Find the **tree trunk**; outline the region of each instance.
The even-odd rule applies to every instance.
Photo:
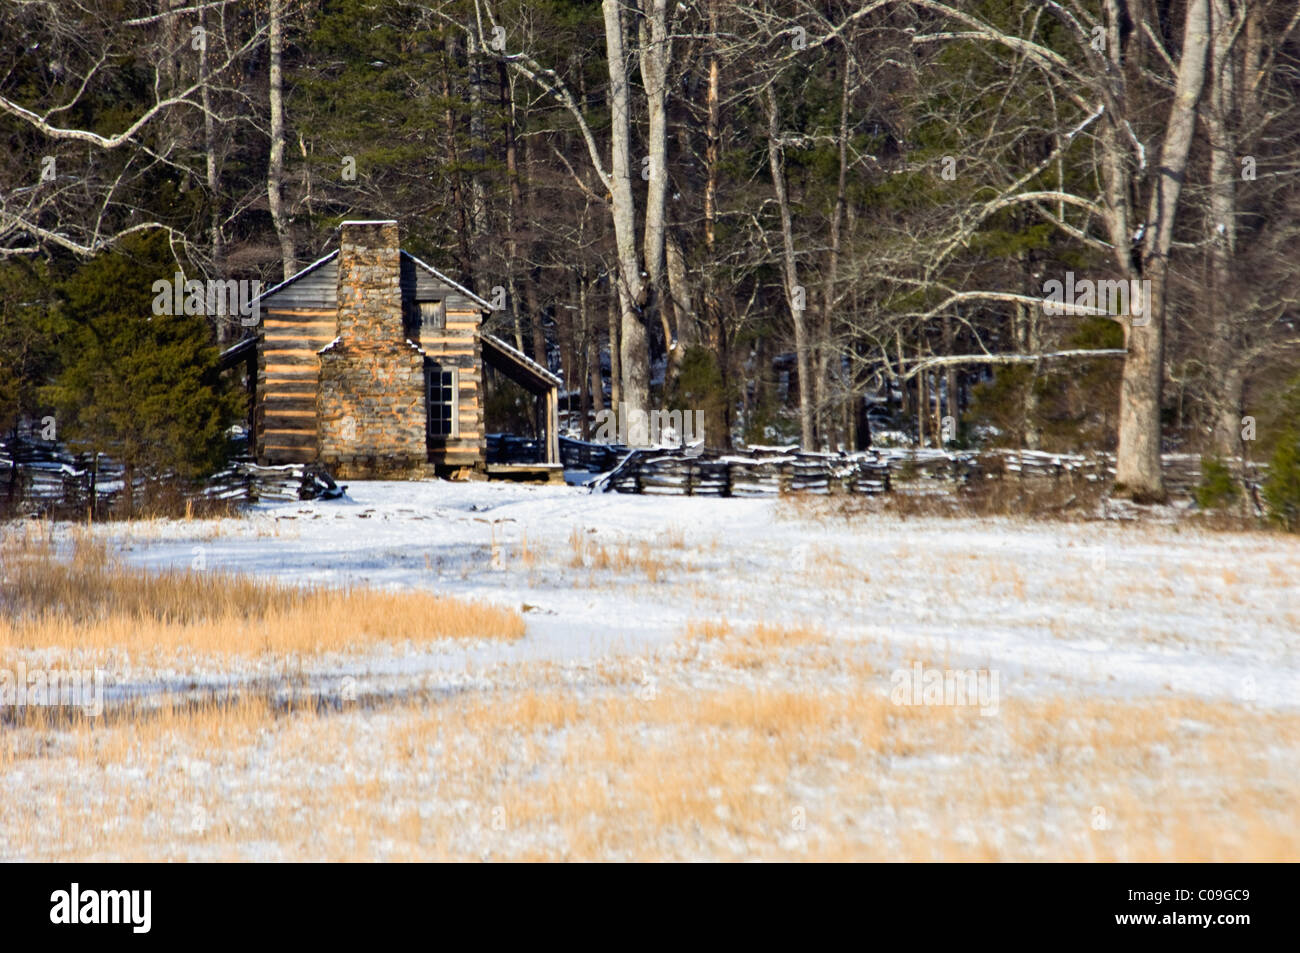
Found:
[[[444,125],[446,136],[446,154],[452,171],[450,177],[451,200],[456,216],[456,230],[459,252],[457,276],[464,281],[472,270],[472,259],[470,241],[472,229],[468,204],[466,200],[459,150],[457,122],[452,75],[458,69],[456,32],[448,31],[444,42],[445,62],[442,77],[442,94],[445,105],[444,116]]]
[[[1136,324],[1131,318],[1125,321],[1125,338],[1129,352],[1123,370],[1115,490],[1136,500],[1163,501],[1166,497],[1161,467],[1161,411],[1169,255],[1180,194],[1195,125],[1196,108],[1204,83],[1208,44],[1208,0],[1189,0],[1185,14],[1184,33],[1174,92],[1143,234],[1139,276],[1149,283],[1150,313],[1144,316],[1144,323]]]
[[[502,61],[498,63],[498,73],[501,112],[506,117],[505,136],[506,173],[509,181],[506,216],[507,253],[506,270],[507,289],[513,316],[513,328],[515,347],[522,353],[526,353],[520,312],[516,272],[519,245],[517,231],[522,208],[522,199],[518,165],[514,90],[506,64]]]
[[[926,421],[928,405],[928,396],[926,392],[926,373],[918,373],[916,379],[916,404],[917,428],[917,445],[923,449],[926,445]],[[918,346],[918,360],[921,354]]]
[[[667,299],[668,309],[671,313],[671,325],[676,331],[668,354],[665,381],[666,391],[670,391],[686,350],[698,342],[698,331],[692,305],[693,299],[684,254],[675,235],[669,234],[666,241],[665,260],[669,294]]]
[[[560,354],[561,373],[564,383],[562,390],[571,392],[566,405],[570,418],[573,410],[571,393],[575,388],[582,391],[580,376],[577,372],[576,359],[574,320],[575,313],[567,303],[563,303],[555,309],[556,336]],[[575,300],[581,294],[582,280],[575,270],[569,269],[570,301]]]
[[[1242,374],[1235,366],[1239,352],[1234,317],[1230,303],[1231,265],[1236,252],[1236,148],[1230,122],[1235,99],[1235,73],[1231,54],[1235,34],[1228,0],[1211,0],[1211,43],[1209,85],[1202,114],[1210,146],[1210,211],[1208,226],[1210,285],[1207,304],[1211,326],[1210,370],[1215,377],[1213,443],[1214,453],[1225,459],[1238,456],[1240,449],[1240,426],[1242,391]]]
[[[477,254],[480,248],[480,239],[487,227],[486,214],[486,194],[483,182],[483,168],[486,156],[486,134],[483,97],[483,58],[479,43],[480,38],[472,23],[467,31],[467,47],[470,123],[470,159],[473,166],[470,183],[471,201],[470,212],[473,250]]]
[[[611,406],[616,413],[621,413],[620,403],[622,399],[621,378],[619,327],[621,316],[618,297],[615,289],[611,287],[608,302],[608,344],[610,364]]]
[[[665,353],[671,357],[674,341],[673,329],[669,325],[665,302],[664,273],[666,234],[666,201],[668,181],[667,154],[667,83],[671,54],[671,44],[667,27],[667,0],[641,0],[642,18],[639,23],[639,64],[647,105],[648,182],[645,207],[643,248],[648,298],[645,314],[647,324],[658,318],[664,337]],[[665,390],[671,385],[665,378]]]
[[[580,305],[587,372],[586,378],[583,382],[590,392],[591,409],[598,414],[605,409],[599,345],[595,322],[592,318],[591,307],[591,290],[595,285],[584,285],[581,291]],[[587,434],[584,427],[584,440]]]
[[[218,169],[215,127],[215,116],[212,106],[209,78],[207,38],[199,50],[200,76],[203,83],[201,94],[204,123],[205,169],[209,208],[209,237],[211,249],[213,271],[218,279],[224,279],[224,251],[221,224],[221,195]],[[238,318],[230,315],[215,315],[218,345],[226,345]],[[200,25],[206,29],[206,11],[200,13]]]
[[[721,354],[725,332],[722,323],[722,315],[714,284],[714,268],[716,261],[716,239],[717,195],[720,153],[721,124],[720,111],[720,67],[717,49],[718,37],[716,0],[709,0],[710,43],[709,60],[709,74],[706,98],[706,150],[705,155],[706,177],[704,200],[704,308],[709,342],[716,354]]]
[[[270,127],[270,148],[268,178],[268,202],[273,223],[280,244],[283,276],[286,280],[297,272],[296,253],[284,208],[283,195],[283,162],[285,141],[282,68],[284,0],[270,0],[269,43],[270,69],[269,83]]]
[[[814,448],[813,413],[811,388],[812,378],[809,356],[809,346],[805,310],[806,300],[798,283],[797,266],[794,245],[792,219],[783,168],[782,151],[779,140],[779,115],[774,90],[769,86],[766,92],[766,108],[768,124],[768,154],[770,175],[780,215],[783,253],[782,262],[785,281],[785,292],[794,330],[799,395],[800,443],[804,449]]]
[[[957,368],[952,364],[944,369],[944,399],[947,403],[940,406],[939,446],[943,447],[945,439],[948,435],[943,425],[944,416],[952,417],[953,423],[953,434],[955,438],[955,427],[959,417],[959,411],[957,405]],[[954,347],[954,334],[951,315],[945,311],[942,322],[942,330],[945,353],[950,354],[956,353]]]
[[[544,323],[537,292],[540,269],[533,265],[534,251],[530,241],[527,251],[528,267],[524,277],[524,293],[527,321],[531,334],[531,347],[533,359],[544,367],[548,367],[548,351]],[[531,231],[533,224],[537,219],[535,207],[533,148],[525,136],[523,148],[523,162],[528,189],[523,198],[523,211],[526,218],[526,227]]]
[[[721,145],[720,70],[717,0],[708,0],[709,33],[708,80],[706,95],[706,139],[705,160],[703,285],[702,298],[705,340],[715,356],[722,381],[722,399],[716,413],[716,419],[709,419],[706,443],[710,448],[730,448],[734,406],[730,382],[735,378],[732,365],[733,358],[715,282],[716,252],[717,198]]]
[[[134,516],[134,481],[135,467],[133,462],[127,460],[123,467],[123,476],[124,480],[123,495],[126,506],[126,511],[125,515],[129,519]]]
[[[525,283],[525,295],[526,307],[529,313],[533,358],[538,363],[545,367],[549,366],[548,348],[545,333],[543,317],[537,295],[537,281],[535,275],[530,274]]]
[[[649,403],[650,363],[648,338],[643,316],[648,300],[648,293],[642,279],[640,262],[636,246],[636,213],[631,181],[631,123],[621,0],[602,0],[610,84],[611,131],[611,212],[615,231],[619,279],[617,287],[622,316],[621,323],[620,363],[622,374],[621,396],[629,411],[647,412]]]
[[[842,239],[842,226],[846,205],[850,96],[852,88],[852,59],[846,53],[842,74],[839,126],[837,138],[838,156],[838,171],[835,201],[829,228],[829,247],[827,257],[827,271],[822,297],[822,312],[817,344],[818,359],[817,363],[815,404],[817,408],[816,431],[823,445],[832,448],[833,438],[828,424],[830,403],[827,397],[835,293]]]
[[[1160,416],[1164,365],[1163,300],[1165,284],[1164,262],[1155,262],[1146,273],[1151,283],[1152,314],[1147,325],[1134,327],[1131,320],[1125,323],[1125,343],[1128,351],[1123,370],[1119,419],[1119,439],[1116,470],[1116,491],[1139,502],[1159,502],[1165,499],[1161,466],[1161,433]]]

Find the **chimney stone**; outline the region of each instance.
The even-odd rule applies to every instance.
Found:
[[[397,221],[347,221],[342,224],[339,254],[337,332],[341,344],[358,349],[367,349],[405,343],[405,337],[401,308],[399,235]]]

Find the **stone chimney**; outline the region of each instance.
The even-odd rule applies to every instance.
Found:
[[[417,475],[427,462],[427,418],[423,353],[406,339],[402,312],[398,226],[392,221],[342,223],[338,268],[337,309],[337,339],[321,350],[317,405],[319,460],[342,478]]]
[[[349,221],[342,224],[338,268],[338,293],[337,334],[342,345],[363,349],[403,344],[405,340],[401,308],[399,235],[397,221]]]

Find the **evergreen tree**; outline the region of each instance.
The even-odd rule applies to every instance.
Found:
[[[50,270],[45,260],[19,260],[0,264],[0,432],[7,432],[25,418],[32,419],[40,416],[39,388],[48,381],[55,357],[49,328],[52,297],[50,289]]]
[[[45,394],[55,407],[59,431],[77,449],[107,454],[122,463],[126,472],[128,511],[132,506],[131,481],[138,472],[152,479],[169,473],[188,481],[214,469],[222,462],[227,445],[226,430],[240,413],[240,397],[222,382],[208,324],[202,315],[153,315],[153,282],[170,279],[175,269],[164,236],[156,235],[130,238],[117,249],[91,261],[63,284],[58,312],[65,364],[57,381]]]

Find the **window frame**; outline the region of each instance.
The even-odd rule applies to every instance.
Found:
[[[459,438],[459,368],[447,366],[431,362],[426,369],[425,391],[426,395],[426,437],[431,440],[454,440]],[[434,433],[434,423],[436,418],[441,424],[441,412],[435,419],[435,411],[448,404],[450,408],[447,434]],[[441,399],[441,392],[444,386],[449,390],[449,399],[445,401]],[[436,379],[440,400],[434,401],[433,394]],[[444,374],[448,377],[445,385],[442,378]]]
[[[446,298],[427,300],[420,300],[416,302],[416,309],[420,332],[422,336],[427,331],[435,331],[442,332],[446,331],[447,317]]]

